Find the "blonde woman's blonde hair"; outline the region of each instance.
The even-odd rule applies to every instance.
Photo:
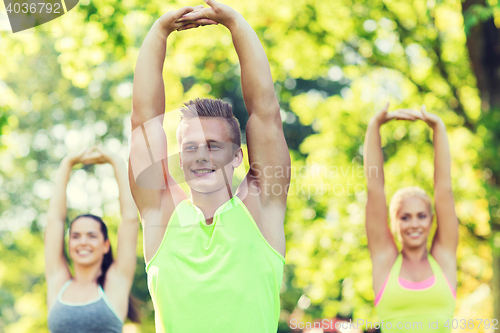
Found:
[[[391,230],[394,236],[400,239],[400,236],[398,232],[397,213],[401,207],[401,203],[408,197],[417,197],[423,200],[427,207],[432,219],[433,215],[432,201],[428,194],[421,188],[417,186],[413,186],[411,187],[407,187],[400,189],[394,193],[389,206],[390,220]]]

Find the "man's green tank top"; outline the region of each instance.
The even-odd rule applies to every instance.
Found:
[[[263,236],[250,213],[239,197],[235,196],[218,208],[214,215],[212,224],[206,225],[202,211],[187,199],[177,205],[168,224],[161,244],[156,254],[147,265],[148,287],[154,304],[155,312],[156,332],[179,333],[276,333],[280,311],[280,290],[283,277],[284,257],[271,247]]]
[[[386,284],[381,298],[377,306],[377,312],[383,324],[381,328],[383,333],[393,332],[406,333],[417,333],[428,332],[441,333],[450,332],[451,330],[455,307],[455,300],[442,270],[439,265],[429,253],[428,259],[435,278],[433,285],[425,289],[419,290],[408,289],[401,286],[399,282],[399,277],[402,265],[402,256],[400,253],[392,268]]]

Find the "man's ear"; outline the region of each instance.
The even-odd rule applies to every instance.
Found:
[[[232,163],[234,168],[236,168],[240,166],[243,161],[243,152],[241,148],[242,147],[237,147],[239,148],[235,151],[233,161]]]
[[[179,151],[179,163],[180,169],[183,169],[182,161],[181,154]]]

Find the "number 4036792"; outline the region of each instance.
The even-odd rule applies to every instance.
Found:
[[[457,318],[452,320],[447,320],[443,327],[451,328],[456,329],[458,328],[463,329],[478,329],[482,326],[486,329],[498,329],[497,325],[499,324],[497,319],[488,320],[490,319],[462,319],[458,320]]]
[[[7,13],[26,13],[24,14],[30,13],[34,14],[35,13],[50,13],[61,14],[61,3],[55,3],[54,4],[48,3],[16,3],[9,3],[6,9]]]

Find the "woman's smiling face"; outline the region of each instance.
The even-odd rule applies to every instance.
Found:
[[[104,254],[110,250],[109,240],[104,240],[104,236],[101,230],[99,222],[89,217],[80,217],[71,224],[69,236],[69,255],[75,264],[86,265],[92,265],[98,262],[102,261]]]
[[[420,198],[416,196],[410,196],[402,200],[396,216],[397,220],[398,230],[400,236],[404,247],[413,248],[426,245],[432,223],[432,215],[427,204]]]

